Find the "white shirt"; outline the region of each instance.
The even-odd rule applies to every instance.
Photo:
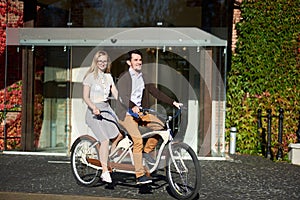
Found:
[[[145,87],[144,81],[141,72],[137,74],[136,73],[133,69],[129,68],[129,72],[131,76],[132,80],[132,87],[131,98],[130,100],[138,106],[141,107],[141,103],[142,99],[143,91]]]
[[[84,78],[83,85],[86,85],[90,87],[90,98],[93,103],[99,103],[105,101],[107,101],[109,96],[111,87],[114,83],[111,74],[107,73],[99,72],[99,73],[96,79],[95,80],[94,73],[89,73],[85,79]]]

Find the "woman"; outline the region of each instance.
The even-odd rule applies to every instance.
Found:
[[[118,93],[112,77],[110,73],[110,60],[107,52],[103,51],[98,51],[94,56],[92,63],[89,69],[84,78],[83,83],[83,98],[88,107],[86,114],[86,122],[100,142],[101,143],[99,151],[100,151],[100,160],[102,167],[102,172],[101,177],[102,181],[106,182],[111,183],[112,181],[107,165],[108,161],[109,149],[109,142],[111,138],[113,141],[111,146],[111,150],[115,149],[117,143],[122,137],[122,135],[114,124],[104,119],[100,120],[94,117],[95,115],[99,115],[101,110],[105,110],[114,113],[108,102],[108,98],[110,93],[112,94],[115,99],[117,99]],[[106,113],[100,113],[105,118],[109,118],[107,119],[116,121],[110,114]]]

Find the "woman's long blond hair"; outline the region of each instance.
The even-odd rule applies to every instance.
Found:
[[[104,73],[110,73],[111,65],[111,61],[109,56],[107,52],[102,50],[100,50],[96,52],[93,58],[92,63],[90,67],[84,77],[84,80],[88,74],[93,73],[95,78],[97,78],[99,69],[98,70],[97,64],[98,58],[101,56],[107,56],[107,67]]]

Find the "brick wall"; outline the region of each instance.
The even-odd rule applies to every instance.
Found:
[[[237,38],[238,38],[237,36],[236,25],[239,21],[240,23],[241,17],[241,13],[240,6],[242,2],[242,0],[235,0],[234,3],[233,19],[232,36],[232,51],[234,55],[236,46]]]

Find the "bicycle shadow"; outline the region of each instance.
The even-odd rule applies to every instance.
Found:
[[[134,174],[127,174],[115,172],[111,174],[113,182],[109,184],[106,184],[100,181],[98,186],[103,185],[105,185],[105,189],[107,189],[114,190],[116,187],[121,186],[138,189],[139,193],[142,194],[150,194],[154,193],[151,191],[160,189],[168,184],[166,177],[158,172],[156,173],[151,174],[152,183],[147,184],[139,185],[136,184],[136,179]]]
[[[172,193],[169,186],[168,181],[165,175],[162,175],[166,172],[163,170],[157,170],[157,171],[151,174],[152,182],[152,183],[141,185],[137,185],[136,183],[136,179],[134,174],[128,174],[117,172],[113,172],[111,175],[113,182],[109,184],[104,182],[100,181],[94,186],[96,187],[100,187],[104,186],[104,188],[109,190],[113,190],[117,189],[118,186],[122,186],[127,187],[133,189],[137,189],[139,194],[153,194],[153,190],[158,190],[163,188],[168,194],[169,195],[175,199],[177,198],[172,194]],[[191,200],[196,200],[200,198],[199,192],[196,197]]]

